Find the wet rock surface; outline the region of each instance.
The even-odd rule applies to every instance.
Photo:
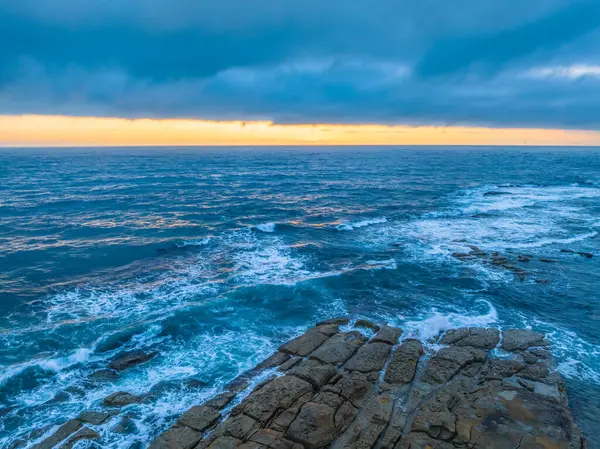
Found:
[[[109,365],[109,369],[119,372],[128,369],[146,362],[150,360],[158,354],[154,352],[147,353],[142,351],[132,351],[123,353],[116,357]]]
[[[229,384],[228,389],[182,414],[169,429],[161,434],[148,446],[138,441],[136,448],[167,449],[330,449],[537,448],[584,449],[585,441],[572,417],[564,384],[554,367],[552,355],[544,335],[529,330],[515,329],[500,332],[496,329],[464,328],[449,330],[426,344],[412,338],[402,338],[402,330],[385,324],[377,324],[377,331],[341,330],[340,326],[351,328],[349,319],[342,317],[322,322],[280,347],[279,351]],[[37,449],[87,447],[102,438],[103,432],[136,433],[135,425],[128,415],[127,405],[142,401],[145,397],[117,391],[103,400],[104,409],[89,410],[53,429],[44,429],[32,447]],[[20,439],[16,447],[30,447]]]
[[[117,408],[119,407],[123,407],[130,404],[141,402],[143,398],[140,396],[128,393],[129,392],[115,392],[108,396],[103,400],[103,405],[107,407],[113,407]]]
[[[108,420],[112,415],[111,413],[103,411],[97,411],[89,410],[81,413],[76,419],[82,422],[94,425],[98,425],[102,424]]]
[[[350,449],[485,448],[585,448],[585,441],[572,417],[561,377],[555,372],[552,357],[543,335],[527,330],[509,330],[501,333],[495,329],[467,328],[451,330],[441,335],[435,343],[427,347],[415,339],[399,340],[402,330],[381,324],[371,339],[356,330],[344,332],[337,326],[347,324],[346,318],[336,318],[322,323],[280,347],[280,352],[291,357],[274,356],[265,365],[275,373],[245,395],[241,393],[234,408],[221,410],[210,405],[225,406],[234,396],[230,391],[223,401],[218,397],[185,413],[173,427],[152,442],[151,448],[242,449]]]
[[[576,254],[589,259],[593,258],[593,254],[588,252],[584,252],[576,251],[568,249],[561,249],[560,251],[561,253],[565,253]]]
[[[117,380],[119,378],[119,374],[115,371],[110,369],[103,369],[96,371],[89,376],[90,379],[95,381],[102,382],[108,382]]]
[[[56,447],[60,443],[71,435],[80,430],[84,426],[81,422],[77,420],[70,420],[58,428],[51,436],[39,443],[33,446],[34,449],[48,449]]]

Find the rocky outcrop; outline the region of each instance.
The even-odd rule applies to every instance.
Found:
[[[377,333],[371,338],[356,330],[341,331],[339,326],[348,324],[349,319],[337,318],[323,322],[282,346],[277,353],[231,385],[250,385],[251,378],[261,372],[270,376],[251,391],[235,388],[191,409],[150,445],[151,449],[321,449],[512,448],[585,448],[585,442],[569,410],[565,388],[561,378],[553,369],[553,361],[543,335],[527,330],[509,330],[501,333],[495,329],[467,328],[448,331],[427,347],[414,338],[399,341],[402,330],[387,325],[361,326]]]
[[[487,252],[474,245],[467,244],[465,240],[455,240],[454,243],[463,243],[466,247],[470,248],[470,252],[454,252],[450,255],[461,262],[470,263],[474,263],[491,266],[497,269],[506,270],[512,273],[521,280],[525,280],[530,273],[524,268],[531,262],[536,260],[545,264],[557,263],[559,260],[547,257],[536,257],[530,254],[517,254],[516,256],[511,254],[501,254],[497,252]],[[561,249],[560,253],[574,254],[589,259],[593,258],[594,254],[566,249]],[[549,284],[552,280],[544,279],[534,279],[537,284]]]
[[[528,276],[526,270],[515,264],[516,262],[525,263],[529,262],[533,256],[525,255],[518,255],[516,261],[510,259],[506,256],[502,255],[497,252],[488,253],[474,245],[467,245],[471,250],[467,253],[454,252],[451,256],[463,262],[476,262],[486,265],[490,265],[496,268],[506,270],[511,272],[522,281]]]
[[[148,447],[155,449],[365,449],[541,448],[584,449],[585,442],[571,414],[563,381],[554,370],[554,362],[544,335],[525,329],[462,328],[449,330],[428,342],[402,337],[402,330],[396,327],[364,321],[350,325],[350,318],[339,317],[319,323],[302,335],[282,345],[277,352],[230,383],[225,391],[183,413],[170,428],[158,436]],[[9,447],[58,448],[87,447],[107,432],[129,434],[137,431],[130,405],[152,399],[155,390],[169,390],[169,384],[155,386],[145,395],[117,392],[107,396],[98,410],[88,410],[54,428],[45,428],[23,440],[17,440]],[[127,365],[142,363],[145,356],[120,359]],[[138,441],[131,448],[147,447]],[[190,392],[198,381],[191,379],[191,383]]]
[[[576,251],[568,249],[561,249],[560,251],[561,253],[565,253],[576,254],[589,259],[593,258],[593,254],[588,252],[584,252]]]

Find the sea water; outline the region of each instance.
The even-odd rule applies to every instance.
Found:
[[[404,337],[432,338],[444,329],[465,326],[520,327],[546,332],[568,386],[573,413],[594,447],[600,447],[594,433],[598,424],[600,392],[600,150],[587,148],[309,148],[204,148],[0,149],[0,448],[38,428],[42,437],[85,409],[98,408],[103,398],[116,390],[142,394],[153,391],[152,400],[128,407],[136,429],[126,436],[109,431],[118,419],[101,428],[101,448],[126,447],[138,440],[145,445],[172,424],[181,413],[222,390],[224,385],[320,319],[341,315],[384,321],[405,329]],[[520,264],[529,274],[523,281],[509,271],[477,261],[459,262],[451,253],[469,251],[468,244],[515,259],[520,253],[533,256],[531,262]],[[91,382],[88,377],[124,350],[157,351],[159,355],[110,382]],[[200,380],[200,387],[190,388],[188,379]],[[591,259],[562,249],[591,253]]]

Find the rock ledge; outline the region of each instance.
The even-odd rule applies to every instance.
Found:
[[[418,339],[399,340],[402,333],[400,329],[385,325],[369,326],[376,334],[370,339],[358,330],[342,332],[339,327],[350,321],[342,317],[323,322],[282,346],[279,352],[232,384],[232,390],[186,412],[175,425],[152,442],[151,449],[341,449],[560,448],[585,449],[585,441],[571,414],[563,380],[554,370],[554,363],[543,335],[525,330],[498,331],[494,329],[468,328],[449,330],[425,351]],[[265,370],[271,375],[250,392],[242,391],[252,378]]]

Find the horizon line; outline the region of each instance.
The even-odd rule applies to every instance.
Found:
[[[462,146],[532,146],[587,147],[600,146],[600,131],[547,128],[506,128],[456,125],[362,124],[327,123],[313,124],[282,124],[267,120],[259,121],[237,120],[221,121],[194,119],[169,119],[47,115],[0,115],[0,147],[22,148],[135,147],[228,147],[255,146],[265,147],[284,146]]]
[[[271,144],[267,143],[261,144],[252,143],[244,144],[142,144],[130,144],[126,145],[112,144],[92,144],[70,145],[38,144],[40,145],[22,144],[4,144],[0,143],[0,149],[47,149],[108,148],[209,148],[213,147],[218,148],[246,148],[250,147],[267,148],[289,147],[298,148],[323,147],[342,147],[346,148],[371,147],[385,148],[402,147],[446,147],[463,148],[467,147],[472,148],[501,147],[524,148],[545,148],[549,147],[560,148],[600,148],[600,144],[570,143],[542,144],[521,144],[511,143],[503,144],[499,143],[493,144],[461,144],[451,143],[445,144],[441,143],[431,144],[422,143],[408,144],[359,144],[345,143],[341,144],[323,142],[325,143],[309,143],[305,144],[293,143],[287,144],[277,143]]]

